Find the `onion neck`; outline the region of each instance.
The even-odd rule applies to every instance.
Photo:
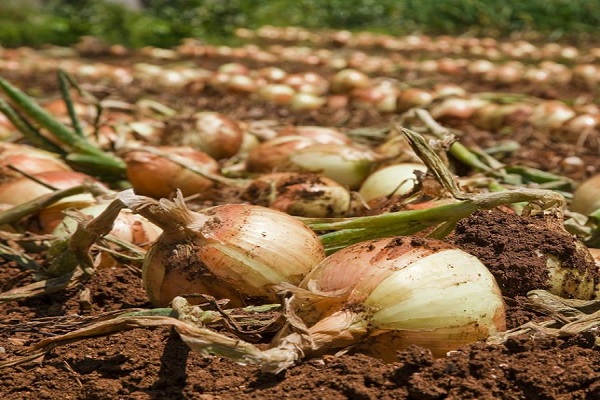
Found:
[[[197,213],[188,209],[183,199],[182,193],[179,190],[176,197],[172,200],[164,199],[157,200],[144,196],[135,195],[132,188],[118,193],[118,199],[133,212],[141,215],[162,229],[166,235],[174,235],[177,237],[188,235],[196,232],[189,228],[190,225],[198,226],[201,219],[206,218],[203,214]]]

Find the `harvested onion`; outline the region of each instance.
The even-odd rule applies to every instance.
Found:
[[[319,173],[351,189],[357,189],[369,174],[377,158],[373,152],[349,146],[317,143],[300,149],[288,156],[287,160],[283,161],[280,167],[281,171],[299,171]]]
[[[126,166],[126,175],[137,194],[158,198],[171,196],[177,189],[181,190],[185,196],[201,193],[211,188],[214,184],[213,180],[206,178],[179,164],[174,162],[159,154],[163,152],[177,156],[185,161],[187,165],[201,170],[208,174],[219,174],[219,165],[214,159],[204,152],[187,147],[165,146],[158,146],[154,152],[144,148],[126,150],[123,156]]]
[[[251,203],[279,210],[291,215],[306,217],[336,217],[345,216],[351,205],[351,196],[348,190],[336,182],[318,174],[286,172],[265,174],[253,180],[245,191],[243,197]]]
[[[368,176],[361,186],[359,191],[364,201],[368,202],[373,199],[393,195],[404,195],[412,190],[416,181],[415,171],[420,171],[425,172],[427,169],[424,164],[410,163],[389,165],[374,172]]]
[[[392,237],[359,243],[341,250],[319,263],[297,288],[288,284],[279,285],[280,289],[293,295],[286,303],[289,326],[279,332],[270,349],[263,351],[247,343],[207,331],[178,330],[183,340],[193,349],[201,352],[214,351],[245,364],[259,364],[263,370],[277,373],[291,366],[300,359],[352,348],[388,361],[396,361],[396,352],[414,344],[430,349],[435,356],[442,356],[451,351],[485,338],[505,329],[505,309],[501,293],[493,276],[477,258],[444,242],[430,239],[403,237]]]
[[[585,215],[589,215],[600,208],[600,174],[598,174],[581,183],[574,192],[572,202],[570,206],[571,210]]]
[[[283,282],[298,284],[318,262],[325,258],[323,246],[314,232],[297,219],[282,212],[260,206],[240,204],[231,204],[212,207],[200,213],[189,211],[180,194],[172,201],[162,198],[159,202],[143,196],[135,196],[130,189],[119,194],[119,199],[133,211],[139,213],[163,229],[163,233],[148,252],[144,261],[142,276],[144,287],[152,303],[156,306],[165,306],[176,296],[187,294],[208,294],[218,298],[228,298],[232,306],[244,305],[252,298],[262,301],[275,302],[278,298],[272,286]]]
[[[203,151],[212,157],[216,159],[228,158],[237,153],[241,146],[243,139],[243,131],[237,122],[228,118],[224,115],[216,112],[200,112],[193,115],[180,117],[168,122],[165,131],[163,144],[173,145],[188,146]]]

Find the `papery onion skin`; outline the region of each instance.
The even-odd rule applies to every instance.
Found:
[[[82,208],[95,203],[94,197],[88,193],[83,193],[66,197],[41,210],[28,224],[28,229],[36,233],[42,234],[51,232],[54,227],[63,219],[63,210],[70,208]],[[48,194],[52,193],[53,190],[26,177],[15,177],[12,174],[9,180],[0,183],[0,203],[16,205],[22,204]],[[55,189],[66,189],[81,185],[85,183],[93,183],[100,184],[97,180],[90,176],[83,173],[72,171],[50,171],[31,175]]]
[[[283,162],[287,160],[290,155],[301,149],[312,145],[316,143],[314,139],[308,137],[296,135],[276,137],[260,144],[250,151],[246,160],[246,169],[251,172],[257,172],[266,173],[271,172],[279,168]]]
[[[430,239],[405,237],[394,237],[367,241],[350,246],[335,253],[319,263],[299,286],[319,296],[333,295],[330,301],[298,304],[295,311],[309,326],[317,322],[323,326],[328,317],[336,319],[340,312],[351,309],[364,314],[369,325],[365,341],[356,343],[359,349],[388,361],[394,361],[396,351],[414,344],[429,348],[435,356],[443,356],[449,351],[485,338],[505,329],[505,308],[500,290],[493,276],[477,258],[444,242]]]
[[[240,204],[228,204],[207,209],[200,213],[189,212],[190,222],[184,235],[179,229],[174,231],[161,226],[165,231],[150,249],[145,259],[142,274],[144,286],[152,303],[157,307],[165,306],[176,296],[193,293],[208,294],[218,299],[229,298],[231,307],[242,306],[250,301],[277,302],[277,296],[272,286],[285,281],[296,285],[319,262],[325,257],[323,246],[314,232],[295,218],[279,211],[259,206]]]

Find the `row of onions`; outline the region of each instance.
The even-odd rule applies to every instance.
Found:
[[[206,45],[192,40],[188,40],[174,50],[160,49],[142,49],[139,54],[153,58],[165,58],[175,60],[185,57],[224,57],[242,61],[251,60],[269,64],[289,62],[311,65],[321,65],[336,70],[351,68],[370,74],[380,74],[386,76],[393,76],[399,73],[414,73],[424,74],[437,73],[453,76],[465,76],[480,82],[504,85],[525,84],[535,84],[537,88],[559,85],[573,85],[580,88],[595,89],[599,82],[599,65],[590,63],[580,63],[570,67],[553,61],[544,61],[538,64],[525,64],[519,61],[494,62],[487,58],[470,60],[462,58],[417,59],[394,53],[384,56],[373,56],[360,51],[341,53],[326,49],[313,49],[306,47],[270,46],[266,51],[255,45],[248,45],[240,48]],[[78,76],[86,76],[96,79],[109,78],[125,84],[133,80],[135,75],[145,72],[150,75],[158,75],[166,87],[171,86],[183,85],[193,79],[205,77],[208,72],[184,67],[163,69],[160,74],[156,65],[139,64],[140,73],[136,73],[130,69],[121,67],[117,68],[104,64],[84,64],[64,61],[60,67]],[[33,56],[31,65],[37,70],[44,70],[57,68],[53,61]],[[18,61],[7,57],[0,65],[1,69],[23,68]],[[24,56],[29,57],[26,51]]]
[[[399,146],[393,154],[355,143],[340,131],[321,127],[290,127],[260,131],[216,113],[199,112],[192,115],[176,115],[166,119],[160,135],[151,143],[141,140],[113,146],[116,158],[108,159],[133,188],[115,193],[89,175],[71,170],[98,153],[81,137],[70,150],[85,150],[83,159],[65,153],[68,163],[33,148],[7,144],[0,155],[3,164],[2,203],[13,206],[9,211],[66,188],[93,186],[95,195],[81,200],[68,196],[42,211],[58,207],[71,209],[67,219],[52,217],[48,223],[39,223],[40,232],[49,232],[67,241],[81,268],[90,273],[106,260],[90,258],[89,246],[101,236],[112,237],[145,250],[142,273],[143,285],[155,307],[181,304],[181,295],[196,294],[229,300],[229,306],[272,303],[282,298],[287,321],[267,350],[175,320],[170,322],[193,349],[225,355],[244,363],[257,363],[265,370],[279,372],[305,357],[354,348],[387,360],[394,359],[394,350],[418,343],[438,356],[506,329],[503,296],[493,275],[478,259],[441,240],[409,235],[431,227],[442,238],[457,220],[481,208],[522,201],[537,201],[551,206],[564,203],[564,198],[555,192],[519,190],[470,196],[463,194],[419,136],[404,132],[412,144],[412,153]],[[447,192],[433,203],[415,202],[423,208],[357,218],[355,210],[372,200],[410,193],[417,196],[426,171],[435,175]],[[578,266],[563,266],[551,259],[548,288],[559,294],[586,299],[598,296],[597,274]],[[422,103],[400,103],[404,91],[394,91],[392,112],[426,105],[434,119],[462,116],[444,112],[452,103],[469,118],[494,104],[484,99],[440,95]],[[325,82],[328,91],[354,102],[370,79],[359,71],[345,69],[329,83],[315,74],[304,74],[299,86],[314,88]],[[62,141],[69,129],[32,104],[25,104],[24,95],[2,79],[2,89],[29,116]],[[255,78],[232,63],[217,71],[228,80],[212,74],[205,82],[216,88],[236,77]],[[225,203],[192,210],[184,195],[213,200],[215,194],[229,193],[230,199],[216,198]],[[534,116],[546,102],[537,105],[515,104]],[[242,164],[241,176],[227,176],[225,169]],[[577,116],[573,113],[554,125],[543,125],[554,130]],[[400,175],[397,163],[406,158],[417,164],[401,165],[408,175]],[[271,68],[264,81],[273,80],[280,72]],[[160,67],[152,77],[153,81],[165,71]]]
[[[540,45],[524,40],[500,40],[488,37],[478,38],[479,37],[443,36],[433,37],[426,35],[408,35],[398,37],[370,32],[352,32],[344,30],[315,32],[296,27],[284,27],[264,26],[255,30],[241,28],[236,31],[236,35],[241,38],[253,40],[257,39],[282,42],[288,45],[299,42],[310,43],[319,47],[334,46],[342,46],[350,48],[381,49],[399,52],[420,52],[436,54],[446,54],[484,56],[490,59],[508,58],[533,60],[556,59],[573,62],[595,62],[600,60],[600,48],[594,47],[583,49],[573,46],[550,42]]]
[[[458,57],[424,58],[411,57],[396,53],[381,55],[371,55],[361,51],[343,52],[329,49],[272,45],[264,49],[254,45],[247,45],[242,47],[214,46],[204,44],[190,40],[177,47],[173,59],[179,56],[208,57],[219,56],[242,60],[247,59],[270,63],[289,62],[327,67],[336,70],[347,68],[357,69],[370,74],[378,74],[393,75],[402,72],[437,73],[455,76],[459,75],[476,79],[482,82],[494,82],[506,85],[519,83],[546,85],[576,85],[577,87],[594,89],[598,83],[598,73],[600,65],[593,63],[578,63],[571,66],[548,60],[535,64],[518,61],[494,61],[493,57],[470,59]]]
[[[75,75],[89,79],[110,80],[117,84],[128,84],[132,82],[172,91],[185,89],[196,92],[202,91],[205,86],[224,92],[248,95],[264,101],[286,106],[298,111],[318,109],[322,107],[337,108],[349,106],[356,108],[372,108],[384,113],[404,112],[412,107],[427,107],[436,119],[453,118],[465,119],[484,129],[499,129],[511,123],[526,121],[538,129],[557,132],[573,137],[572,142],[587,137],[597,130],[600,111],[593,103],[572,105],[556,100],[545,100],[528,97],[513,99],[506,105],[501,97],[496,101],[487,94],[469,95],[462,87],[452,84],[439,84],[430,89],[407,87],[394,79],[372,78],[359,70],[348,68],[337,72],[329,79],[313,72],[289,73],[279,67],[268,67],[252,70],[240,63],[224,63],[215,71],[189,67],[163,67],[142,63],[137,64],[130,70],[106,66],[86,72],[84,66],[74,61],[65,61],[59,65]],[[477,74],[483,79],[506,83],[516,77],[522,77],[517,66],[499,70],[489,69],[490,65],[481,63]],[[56,68],[56,63],[45,63],[50,68]],[[591,74],[596,80],[600,74]],[[95,109],[90,106],[89,111],[93,113]],[[489,74],[495,78],[484,78]]]

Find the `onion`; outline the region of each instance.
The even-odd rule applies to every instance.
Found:
[[[568,120],[564,122],[562,126],[558,129],[561,131],[564,131],[570,134],[577,140],[584,135],[588,134],[594,129],[598,126],[598,116],[587,114],[579,114]]]
[[[403,237],[392,237],[358,243],[333,254],[318,264],[297,288],[285,286],[293,295],[291,309],[308,325],[308,330],[277,337],[272,348],[263,352],[263,369],[279,371],[291,365],[300,357],[311,356],[351,347],[387,361],[396,361],[396,352],[413,344],[430,349],[435,356],[444,356],[447,352],[486,338],[505,329],[505,309],[501,293],[493,276],[477,258],[444,242],[430,239]]]
[[[439,103],[433,105],[430,110],[431,115],[434,119],[447,118],[469,119],[479,109],[485,106],[488,102],[482,99],[476,98],[458,98],[452,97],[446,99]]]
[[[349,146],[317,143],[300,149],[288,156],[286,160],[280,165],[280,171],[298,171],[319,173],[353,190],[358,188],[369,174],[376,160],[375,154],[369,151]]]
[[[283,81],[287,77],[288,73],[284,70],[280,68],[276,67],[265,67],[260,69],[256,72],[257,77],[266,79],[269,82],[275,83],[279,83]]]
[[[43,195],[51,193],[53,190],[27,177],[16,177],[0,183],[0,203],[16,205],[35,199]],[[81,185],[87,182],[97,182],[94,178],[82,173],[71,171],[50,171],[31,175],[36,179],[55,189],[65,189]]]
[[[396,111],[396,106],[398,93],[396,89],[390,86],[381,85],[371,87],[354,89],[351,94],[351,104],[357,108],[374,108],[382,112],[392,112]]]
[[[204,152],[187,147],[158,146],[154,152],[147,149],[133,149],[125,151],[123,158],[126,164],[126,175],[134,190],[139,194],[156,198],[169,197],[178,189],[186,196],[204,192],[214,185],[214,181],[194,172],[187,168],[160,155],[160,151],[178,156],[184,160],[191,167],[197,168],[209,174],[219,174],[219,165],[215,160]]]
[[[280,130],[278,134],[279,137],[295,135],[306,137],[311,139],[318,143],[327,144],[351,145],[352,141],[349,137],[337,129],[329,127],[305,125],[289,125]]]
[[[349,68],[348,69],[344,69],[336,73],[333,77],[331,81],[331,88],[334,93],[348,93],[357,88],[363,88],[367,87],[371,85],[370,78],[364,73],[355,69]]]
[[[317,174],[305,173],[282,172],[266,174],[253,180],[244,193],[243,198],[254,204],[276,209],[291,215],[306,217],[338,217],[345,216],[350,208],[351,202],[351,196],[349,191],[335,181]]]
[[[301,92],[294,95],[290,102],[290,108],[295,111],[316,110],[322,107],[327,101],[325,98],[316,95],[311,93],[305,93]]]
[[[229,299],[232,307],[240,306],[248,303],[251,298],[255,301],[275,302],[278,298],[272,286],[284,282],[298,284],[311,269],[324,258],[323,246],[314,232],[296,218],[276,210],[255,205],[231,204],[209,208],[200,213],[189,211],[180,194],[172,202],[163,198],[160,202],[141,196],[136,196],[129,190],[120,194],[119,198],[133,211],[141,214],[163,229],[163,233],[149,250],[144,261],[142,275],[144,287],[152,303],[156,306],[165,306],[176,296],[187,294],[208,294],[219,299]]]
[[[82,173],[71,171],[50,171],[34,174],[31,176],[50,187],[45,186],[27,177],[12,177],[11,179],[3,181],[0,185],[0,203],[15,205],[22,204],[53,192],[51,188],[58,189],[67,189],[87,183],[97,182],[94,178]],[[28,227],[31,230],[37,233],[49,233],[63,218],[63,210],[70,208],[82,208],[95,203],[94,197],[88,193],[80,194],[66,197],[40,211]]]
[[[215,112],[200,112],[190,116],[180,117],[168,122],[164,134],[163,144],[183,146],[189,146],[205,152],[212,157],[216,159],[221,159],[230,157],[237,153],[243,141],[243,131],[237,122],[228,118],[222,114]]]
[[[547,101],[540,104],[535,107],[531,116],[530,119],[532,123],[536,128],[549,129],[551,130],[559,128],[563,123],[575,116],[575,112],[571,108],[561,101],[555,100]]]
[[[579,185],[573,194],[573,198],[570,207],[571,210],[585,215],[589,215],[600,208],[600,173],[588,179]]]
[[[410,192],[413,188],[416,181],[415,171],[419,171],[426,172],[426,165],[413,163],[405,163],[386,166],[370,174],[361,186],[359,192],[366,203],[376,198],[394,195],[403,195]]]
[[[278,137],[265,141],[254,148],[250,151],[246,160],[246,169],[251,172],[271,172],[280,167],[281,163],[286,160],[290,155],[299,150],[315,143],[312,138],[296,135]]]
[[[296,92],[291,86],[284,84],[274,84],[268,84],[260,88],[257,93],[259,98],[268,101],[278,104],[288,104],[293,98]]]
[[[141,246],[149,246],[152,242],[158,238],[162,230],[142,216],[133,214],[130,210],[123,209],[114,223],[113,228],[109,233],[126,242]],[[61,222],[52,232],[57,238],[65,238],[72,234],[76,230],[78,221],[71,216],[67,216]],[[109,203],[106,202],[89,206],[78,210],[82,214],[95,217],[105,210]]]
[[[414,107],[418,107],[423,106],[430,103],[434,98],[432,94],[427,91],[417,88],[410,88],[400,92],[397,99],[397,110],[402,112]]]
[[[0,143],[0,166],[3,168],[9,165],[15,168],[19,171],[29,174],[35,174],[43,172],[56,171],[71,171],[71,168],[54,153],[47,152],[31,146],[21,144],[5,143]]]
[[[258,90],[258,85],[256,81],[252,78],[246,75],[241,75],[237,74],[232,76],[225,82],[225,87],[232,92],[237,93],[241,93],[246,94],[250,93],[254,93]]]

